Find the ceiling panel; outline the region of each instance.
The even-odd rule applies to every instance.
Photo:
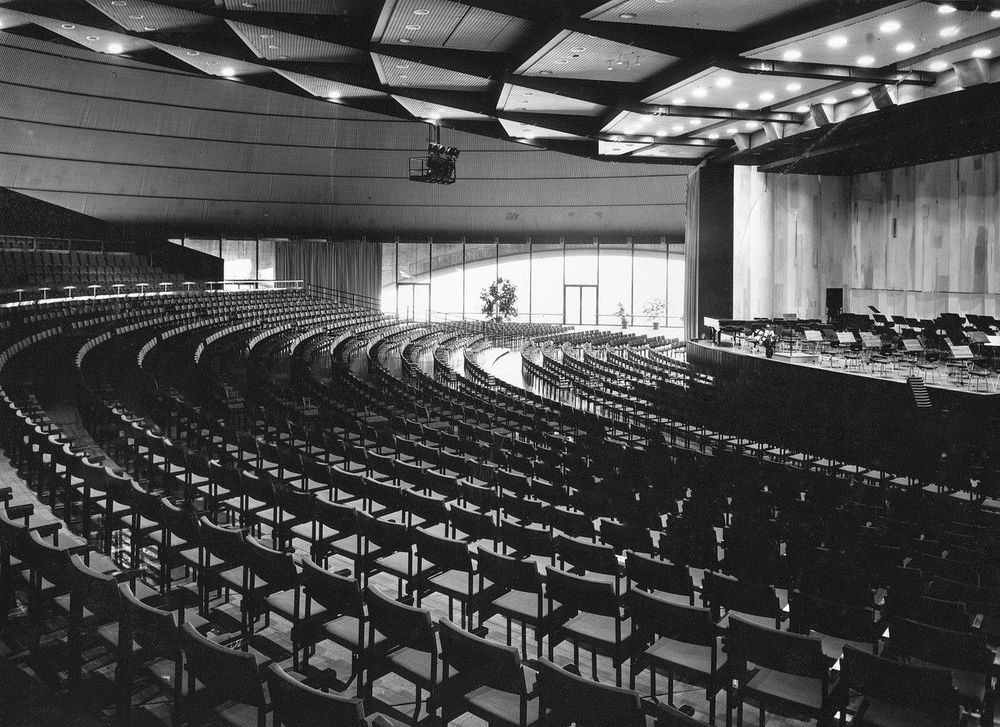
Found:
[[[524,75],[625,82],[634,83],[645,79],[674,64],[679,58],[633,47],[621,43],[576,32],[565,31],[560,33],[548,44],[518,69],[517,73]]]
[[[682,159],[701,159],[716,151],[716,147],[709,147],[663,144],[658,144],[647,148],[639,150],[633,153],[633,156],[642,157],[650,157],[655,158],[660,157]]]
[[[557,114],[592,116],[603,113],[608,107],[574,98],[557,94],[540,91],[507,83],[504,87],[499,99],[497,109],[503,111]]]
[[[630,112],[622,112],[602,130],[606,133],[620,134],[625,136],[646,135],[661,137],[679,136],[694,133],[703,128],[719,123],[718,119],[699,117],[683,117],[666,114],[661,115],[641,114]]]
[[[376,69],[384,83],[391,87],[411,87],[435,89],[471,91],[484,91],[490,87],[490,80],[462,72],[402,59],[383,54],[372,53],[372,57],[376,64]]]
[[[830,86],[831,81],[812,79],[739,73],[717,68],[713,68],[645,99],[646,104],[683,104],[736,109],[757,109],[776,106],[784,100],[797,97]]]
[[[566,132],[546,128],[518,121],[500,118],[499,121],[509,136],[514,138],[529,139],[578,139],[582,137]]]
[[[221,0],[226,9],[244,12],[251,11],[270,13],[282,13],[328,15],[344,15],[362,7],[371,0]]]
[[[946,71],[953,63],[977,58],[989,60],[1000,57],[1000,35],[987,39],[968,44],[962,47],[932,56],[914,65],[913,69],[937,72]]]
[[[368,89],[328,80],[305,74],[276,69],[276,72],[313,95],[318,97],[335,100],[341,99],[380,98],[387,98],[388,94],[376,90]]]
[[[29,15],[24,16],[30,18],[32,22],[54,33],[62,36],[91,50],[102,53],[120,54],[151,49],[154,44],[142,38],[137,38],[129,35],[57,20],[45,17]]]
[[[0,29],[10,29],[24,25],[33,22],[33,16],[13,10],[9,10],[2,7],[2,2],[5,0],[0,0]]]
[[[598,153],[602,155],[619,156],[631,153],[650,146],[649,144],[643,143],[632,143],[600,140],[598,143]]]
[[[806,62],[881,67],[933,52],[937,48],[959,42],[981,33],[1000,29],[1000,13],[995,18],[991,12],[971,12],[952,9],[942,14],[941,9],[951,6],[920,2],[908,6],[904,3],[887,11],[869,14],[829,28],[758,49],[746,54],[752,58],[771,60],[799,60]]]
[[[228,24],[259,58],[271,61],[285,61],[346,63],[362,60],[367,56],[364,52],[347,46],[276,30],[262,26],[227,20]]]
[[[493,117],[482,114],[416,99],[395,95],[391,97],[415,117],[431,120],[469,119],[482,120],[487,120]]]
[[[144,0],[87,0],[88,3],[103,13],[126,30],[137,33],[158,31],[163,32],[175,32],[202,29],[214,25],[216,20],[203,14]]]
[[[508,49],[524,38],[533,26],[529,21],[447,0],[387,0],[372,40],[386,44],[409,44],[426,47],[445,47],[457,49],[500,52]]]
[[[268,68],[252,63],[157,42],[153,45],[198,70],[211,75],[230,78],[270,71]]]
[[[826,5],[830,0],[618,0],[605,4],[584,16],[590,19],[609,22],[669,26],[728,31],[741,31],[811,5]]]

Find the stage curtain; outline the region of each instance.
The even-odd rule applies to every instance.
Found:
[[[689,182],[687,188],[687,197],[685,229],[685,267],[684,334],[687,339],[697,338],[701,325],[699,318],[699,284],[698,273],[699,269],[700,201],[700,168],[696,168],[689,176]]]
[[[358,240],[344,241],[312,240],[276,241],[275,248],[276,278],[282,280],[303,279],[305,283],[358,294],[378,299],[381,285],[381,245]]]

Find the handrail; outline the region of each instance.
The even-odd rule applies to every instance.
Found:
[[[366,308],[371,310],[378,311],[381,309],[381,303],[379,299],[351,291],[346,291],[327,287],[310,283],[305,286],[307,294],[326,299],[349,304],[356,307]]]

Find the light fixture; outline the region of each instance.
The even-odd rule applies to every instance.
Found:
[[[759,122],[755,121],[749,121],[745,122],[744,127],[749,130],[755,129],[759,126]]]
[[[223,76],[229,78],[235,76],[235,70],[231,67],[227,66],[220,69],[219,73]]]
[[[988,57],[992,55],[992,49],[984,47],[981,47],[973,50],[972,55],[975,58],[984,58]]]
[[[830,48],[835,49],[839,49],[845,47],[849,42],[847,36],[837,35],[831,37],[827,40],[827,44]]]
[[[947,15],[956,12],[956,8],[954,6],[945,4],[947,5],[940,5],[938,8],[938,13],[943,15]]]
[[[905,41],[896,45],[895,48],[896,52],[901,53],[908,53],[914,50],[915,46],[913,42],[909,41]]]
[[[682,97],[677,97],[672,100],[673,105],[683,105],[686,103],[686,99]]]
[[[267,47],[272,50],[278,50],[279,48],[279,46],[274,44],[269,44]]]
[[[1000,9],[996,10],[992,10],[990,13],[990,18],[995,19],[1000,19]]]
[[[118,7],[122,7],[127,6],[127,1],[125,0],[112,0],[111,5]]]
[[[680,133],[684,131],[684,126],[681,124],[676,124],[671,127],[673,132],[678,133]]]
[[[255,3],[251,2],[242,2],[241,5],[245,8],[251,9],[255,8]]]
[[[855,88],[856,89],[852,90],[852,96],[858,97],[863,96],[867,94],[866,90],[862,88]]]
[[[127,17],[132,20],[141,20],[145,17],[141,14],[131,14]]]
[[[797,82],[793,82],[786,85],[786,90],[793,93],[798,91],[802,88],[801,84]]]
[[[429,14],[429,10],[425,9],[415,9],[413,12],[414,15],[421,16],[425,16]]]
[[[395,65],[396,70],[397,69],[405,69],[409,68],[409,64],[404,63],[400,63]]]
[[[553,62],[556,64],[567,64],[569,61],[566,59],[557,59]]]
[[[782,55],[783,58],[788,61],[796,61],[800,59],[802,55],[801,51],[797,49],[790,49],[785,51]]]
[[[95,35],[87,35],[85,39],[90,42],[95,42],[100,40],[100,37]]]
[[[717,133],[712,133],[707,136],[711,140],[715,140],[719,139],[719,134]]]
[[[833,105],[837,103],[837,97],[830,96],[822,99],[822,103],[826,105]]]
[[[661,137],[666,136],[667,132],[666,133],[666,129],[661,128],[656,131],[656,136]]]
[[[60,26],[64,29],[70,30],[75,29],[75,25],[67,23],[65,23]]]
[[[399,38],[398,41],[401,44],[408,44],[412,41],[408,38]]]
[[[124,48],[120,43],[112,43],[107,46],[107,52],[113,54],[119,54],[123,52]]]
[[[636,17],[636,13],[631,13],[628,12],[624,13],[620,13],[619,16],[622,19],[627,19],[625,20],[633,19]]]
[[[156,27],[152,26],[144,26],[143,31],[146,32],[156,31],[157,29]]]
[[[693,89],[691,93],[694,97],[698,98],[702,98],[706,97],[708,92],[704,87],[698,87]]]
[[[809,109],[809,107],[805,105],[801,105],[797,107],[796,107],[795,111],[801,114],[808,113]]]
[[[201,54],[197,51],[189,50],[190,51],[186,51],[186,55],[191,56],[198,56]]]
[[[692,127],[697,127],[701,125],[702,121],[699,119],[691,119],[688,124]]]
[[[880,24],[879,31],[886,34],[891,34],[897,32],[901,27],[901,22],[894,20],[887,20]]]
[[[738,131],[738,129],[734,127],[731,127],[726,129],[726,133],[732,135],[736,134]]]
[[[729,88],[732,84],[732,78],[724,76],[716,79],[715,85],[720,88]]]
[[[341,97],[341,93],[339,91],[335,90],[331,90],[328,94],[328,98],[331,100],[335,100],[340,98]]]
[[[949,66],[946,62],[941,60],[937,60],[930,63],[928,68],[933,72],[940,72],[945,70]]]
[[[579,46],[578,46],[570,48],[570,52],[577,53],[581,53],[585,51],[585,47]]]
[[[541,70],[540,72],[539,70],[539,75],[552,75],[552,71],[550,70]]]
[[[772,101],[775,97],[774,93],[769,91],[765,91],[759,95],[759,100],[766,103]]]
[[[943,38],[948,38],[958,34],[959,30],[958,26],[948,26],[943,28],[939,31],[939,35]]]
[[[739,110],[745,110],[749,108],[749,103],[744,101],[743,101],[736,103],[736,108]]]
[[[412,31],[416,31],[421,29],[422,26],[418,24],[409,24],[405,26],[405,29]]]
[[[873,65],[875,62],[875,58],[870,55],[861,55],[856,61],[857,65],[864,67]]]

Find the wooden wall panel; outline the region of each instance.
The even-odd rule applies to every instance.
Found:
[[[792,311],[804,317],[823,317],[825,288],[844,286],[846,312],[865,312],[870,304],[886,313],[929,318],[946,311],[997,315],[1000,286],[1000,154],[994,153],[843,178],[762,174],[751,168],[738,169],[736,182],[734,304],[737,317],[775,316]]]

